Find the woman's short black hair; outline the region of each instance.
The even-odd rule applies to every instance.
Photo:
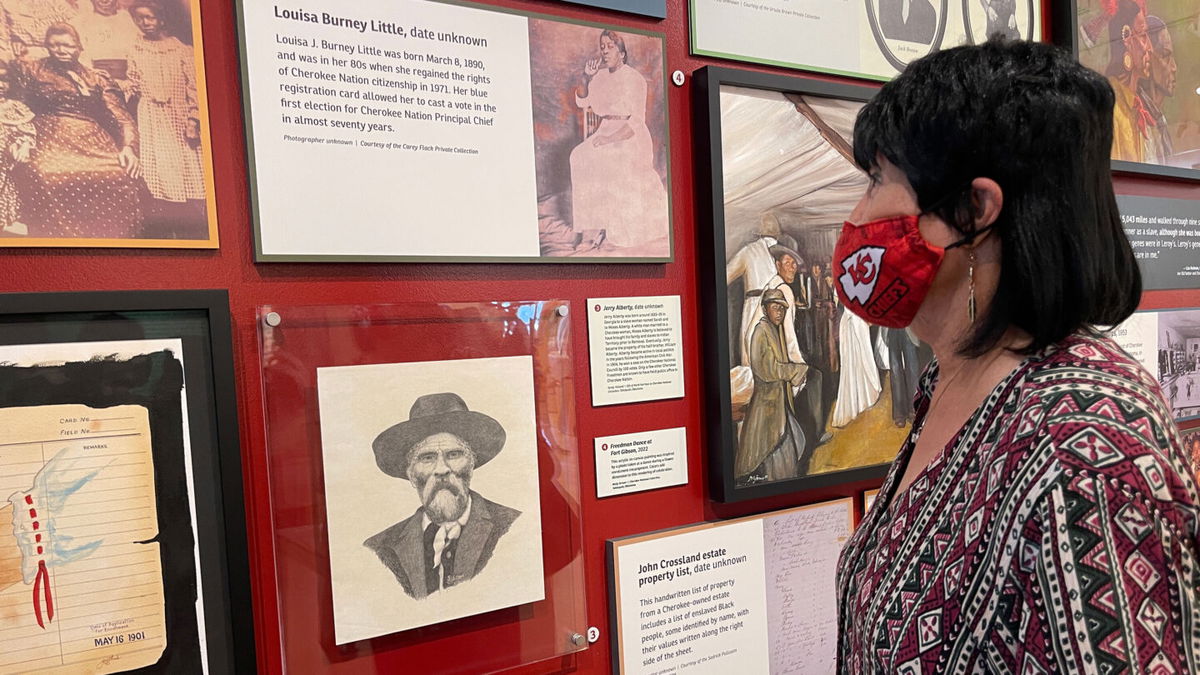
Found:
[[[993,179],[1003,190],[1003,206],[993,227],[1002,244],[1002,263],[996,296],[959,349],[963,355],[979,355],[996,345],[1010,325],[1023,329],[1033,338],[1021,351],[1031,354],[1085,327],[1116,325],[1129,316],[1139,304],[1142,286],[1136,259],[1121,223],[1110,176],[1114,94],[1105,77],[1080,65],[1068,52],[1052,45],[994,38],[981,45],[958,47],[937,52],[914,62],[860,110],[854,130],[854,159],[866,171],[876,166],[881,155],[907,175],[923,211],[932,212],[969,237],[974,229],[970,182],[979,176]]]

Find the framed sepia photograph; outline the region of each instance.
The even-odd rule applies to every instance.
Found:
[[[1200,180],[1200,81],[1200,6],[1190,0],[1068,0],[1055,4],[1056,42],[1073,50],[1084,65],[1106,76],[1115,93],[1112,166],[1115,171],[1194,180]]]
[[[228,302],[225,291],[151,291],[4,295],[0,313],[0,608],[0,672],[87,672],[254,673],[256,666]]]
[[[931,350],[906,331],[873,327],[842,307],[833,289],[832,252],[844,222],[867,186],[867,177],[853,161],[850,140],[856,113],[875,91],[866,87],[707,67],[696,73],[697,116],[708,135],[698,142],[700,199],[698,210],[704,220],[701,271],[706,333],[705,359],[709,376],[710,482],[714,499],[729,502],[882,477],[908,432],[914,416],[912,402],[919,374],[932,357]]]
[[[0,247],[86,247],[217,248],[218,242],[199,0],[6,0],[0,7],[0,179]]]

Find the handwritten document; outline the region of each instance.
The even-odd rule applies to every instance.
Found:
[[[0,409],[0,673],[120,673],[156,663],[166,646],[163,581],[159,550],[154,471],[148,414],[145,407],[130,405],[99,409],[76,404]]]
[[[838,557],[851,532],[850,500],[840,500],[790,511],[764,520],[764,532],[767,608],[770,660],[770,674],[777,675],[796,673],[809,675],[835,672],[836,658],[837,610],[834,582]]]

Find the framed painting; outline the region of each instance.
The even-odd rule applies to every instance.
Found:
[[[702,286],[708,342],[705,356],[709,375],[710,481],[715,500],[733,501],[880,478],[906,435],[914,414],[911,403],[918,375],[933,354],[906,331],[874,328],[843,308],[834,292],[830,261],[842,225],[868,182],[853,160],[849,141],[855,116],[874,88],[707,67],[696,74],[697,113],[708,136],[699,143],[700,211],[706,218],[701,268],[708,272]]]
[[[256,669],[227,295],[224,290],[7,294],[0,305],[0,500],[0,666],[0,672],[89,672],[253,673]]]
[[[1188,0],[1068,0],[1055,4],[1055,42],[1072,49],[1083,64],[1107,77],[1115,93],[1112,165],[1114,171],[1195,180],[1200,180],[1200,95],[1200,44],[1200,6]]]

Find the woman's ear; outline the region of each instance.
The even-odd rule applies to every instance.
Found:
[[[974,179],[971,184],[971,201],[972,205],[974,232],[980,233],[973,243],[977,245],[993,231],[989,228],[997,220],[1003,206],[1003,193],[998,183],[989,178],[981,177]]]

